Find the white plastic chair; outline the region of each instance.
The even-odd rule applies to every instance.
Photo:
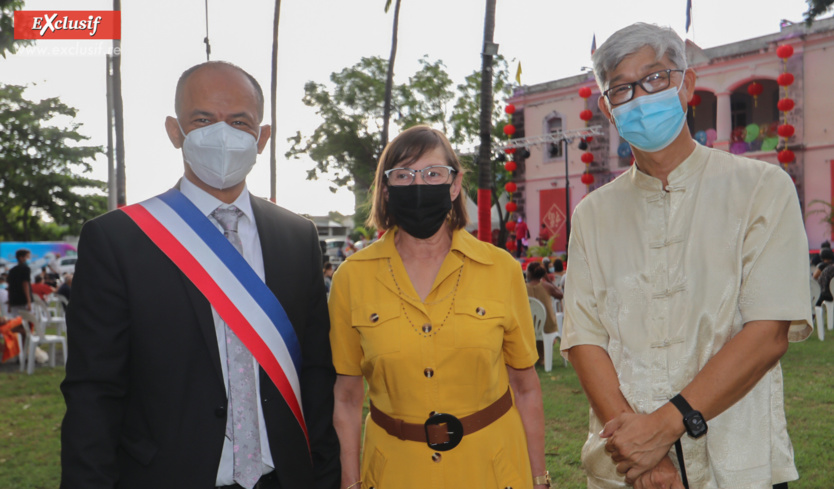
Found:
[[[44,301],[38,295],[33,295],[33,304],[41,309],[46,328],[49,329],[53,326],[57,328],[56,332],[60,335],[64,335],[66,330],[66,322],[61,301],[56,297],[66,300],[64,297],[57,294],[53,294],[48,297],[49,301]]]
[[[543,303],[537,299],[531,297],[528,298],[531,310],[536,340],[543,340],[543,332],[546,316],[546,309]]]
[[[830,306],[828,310],[826,329],[830,330],[834,330],[834,302],[824,302],[825,304]],[[829,291],[834,290],[830,287],[834,286],[834,279],[833,277],[829,283]]]
[[[811,301],[812,307],[814,306],[821,293],[821,288],[817,280],[816,280],[811,277],[810,278]]]
[[[819,341],[824,341],[826,325],[826,322],[830,321],[830,317],[834,311],[834,302],[824,301],[822,307],[816,307],[817,313],[816,324]]]
[[[23,320],[35,324],[35,331],[27,336],[29,336],[26,347],[27,367],[27,373],[31,375],[34,371],[35,361],[35,348],[40,345],[50,345],[49,362],[51,367],[55,367],[55,345],[61,343],[65,366],[67,358],[67,346],[66,337],[60,335],[46,334],[46,324],[43,320],[43,315],[45,311],[38,311],[38,306],[34,312],[20,311],[20,315]]]

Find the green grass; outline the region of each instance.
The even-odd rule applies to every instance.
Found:
[[[59,483],[60,425],[64,410],[63,399],[58,388],[64,373],[63,368],[39,367],[32,377],[17,371],[0,373],[0,410],[5,420],[0,426],[0,489],[24,488],[29,489],[56,489]],[[789,427],[801,480],[790,484],[791,489],[828,489],[834,486],[834,468],[830,462],[834,444],[834,337],[822,343],[814,336],[802,343],[792,344],[782,361],[785,378],[785,396]],[[547,467],[560,489],[577,489],[585,487],[585,478],[579,462],[579,454],[587,434],[588,404],[572,368],[563,366],[557,356],[553,370],[548,373],[538,370],[545,400]]]

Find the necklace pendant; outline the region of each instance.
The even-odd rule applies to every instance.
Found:
[[[425,333],[430,333],[432,330],[432,325],[428,323],[427,323],[422,326],[422,331]]]

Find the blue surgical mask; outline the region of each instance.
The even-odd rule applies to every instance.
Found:
[[[663,149],[670,145],[679,134],[686,121],[686,116],[679,98],[678,94],[683,84],[683,79],[677,89],[668,89],[658,93],[638,97],[620,106],[613,108],[611,113],[615,121],[619,134],[630,144],[640,150],[647,152],[655,152]]]
[[[3,283],[1,284],[0,285],[0,289],[6,289],[8,288],[8,284],[7,283]]]

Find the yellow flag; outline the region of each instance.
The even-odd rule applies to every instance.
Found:
[[[521,63],[519,60],[516,74],[515,79],[519,85],[521,84],[521,80],[522,68]]]

